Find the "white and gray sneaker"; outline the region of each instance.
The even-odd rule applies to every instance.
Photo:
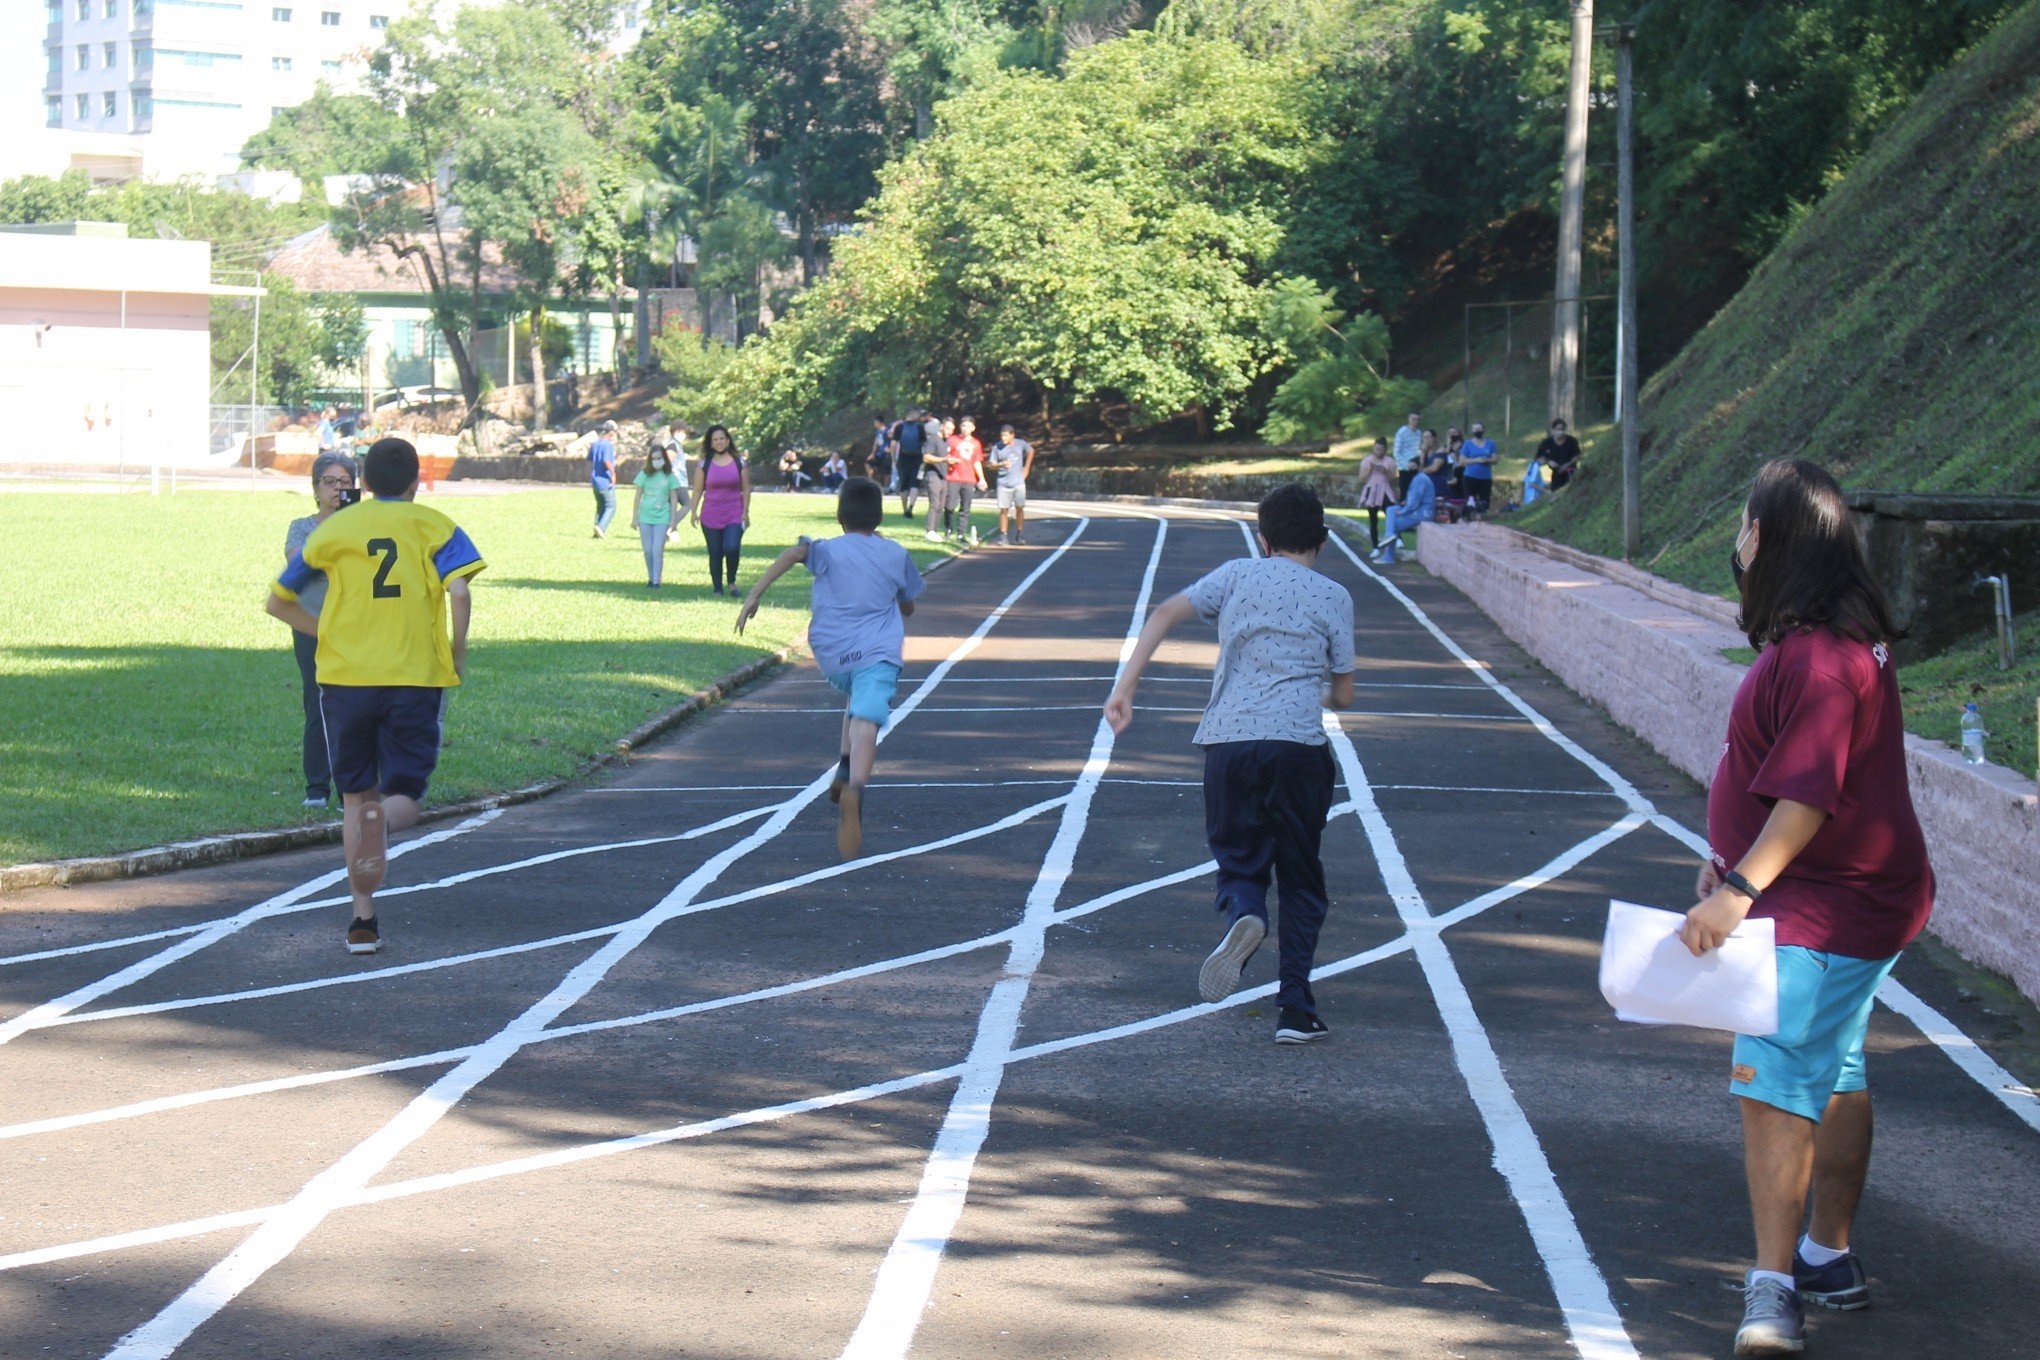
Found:
[[[1258,915],[1246,914],[1234,921],[1216,947],[1201,966],[1198,981],[1199,998],[1208,1004],[1221,1001],[1237,988],[1242,971],[1265,938],[1268,923]]]
[[[1745,1313],[1734,1343],[1734,1355],[1740,1357],[1767,1357],[1799,1354],[1805,1350],[1804,1318],[1802,1304],[1794,1287],[1771,1278],[1757,1279],[1752,1271],[1744,1286]]]

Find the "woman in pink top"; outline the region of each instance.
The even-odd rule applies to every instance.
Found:
[[[701,528],[707,546],[712,584],[715,594],[726,594],[725,571],[727,567],[727,594],[737,596],[737,575],[743,532],[748,528],[751,485],[748,466],[738,453],[728,429],[719,424],[710,427],[705,438],[705,454],[695,469],[690,521]]]
[[[1360,461],[1358,471],[1362,482],[1358,499],[1360,507],[1367,510],[1371,545],[1378,548],[1380,544],[1380,522],[1383,509],[1398,502],[1395,462],[1389,453],[1386,439],[1376,438],[1371,453]]]

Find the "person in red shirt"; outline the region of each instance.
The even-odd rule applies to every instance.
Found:
[[[1828,472],[1804,460],[1780,458],[1759,469],[1730,559],[1741,593],[1741,625],[1760,654],[1738,689],[1708,803],[1709,857],[1680,937],[1696,957],[1716,948],[1749,916],[1775,921],[1780,1029],[1769,1037],[1737,1036],[1730,1089],[1740,1100],[1758,1260],[1745,1281],[1745,1317],[1734,1347],[1737,1356],[1791,1355],[1804,1349],[1803,1299],[1836,1310],[1868,1306],[1867,1278],[1849,1243],[1866,1177],[1872,1138],[1871,1104],[1864,1070],[1864,1038],[1876,990],[1932,911],[1934,879],[1908,788],[1899,688],[1888,645],[1903,635],[1869,569],[1840,489]],[[1810,1189],[1813,1213],[1801,1236]]]
[[[983,445],[976,437],[974,419],[966,416],[960,420],[959,433],[949,438],[948,499],[944,519],[945,531],[960,539],[968,536],[974,492],[985,490]]]

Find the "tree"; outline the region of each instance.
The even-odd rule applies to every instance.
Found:
[[[367,337],[361,302],[349,295],[315,297],[300,293],[288,277],[265,273],[260,280],[267,293],[261,300],[260,337],[255,386],[258,402],[298,405],[311,404],[334,372],[359,361]],[[217,299],[212,306],[211,348],[215,386],[239,368],[245,391],[247,359],[254,328],[254,309],[240,299]]]
[[[659,412],[669,420],[679,420],[700,431],[720,417],[717,387],[731,365],[735,352],[733,347],[692,329],[675,326],[667,328],[652,342],[659,368],[668,376],[669,388],[656,402]]]
[[[900,405],[1013,382],[1034,389],[1043,404],[1123,403],[1136,421],[1193,412],[1224,429],[1293,358],[1294,334],[1272,310],[1289,220],[1299,210],[1286,187],[1326,151],[1299,113],[1301,69],[1281,59],[1254,59],[1230,42],[1137,33],[1072,54],[1065,77],[1009,69],[945,103],[937,132],[888,170],[861,231],[839,243],[836,268],[761,340],[745,345],[717,388],[724,407],[746,422],[749,441],[772,441],[825,413],[851,405]]]
[[[573,158],[591,153],[585,134],[565,112],[581,91],[586,69],[568,32],[543,8],[467,6],[445,27],[429,9],[396,20],[369,62],[366,89],[389,117],[390,136],[374,149],[369,180],[336,215],[336,232],[348,249],[377,244],[416,264],[424,278],[435,325],[448,345],[471,416],[478,410],[482,382],[469,345],[480,325],[485,268],[499,262],[517,271],[519,304],[543,297],[555,281],[566,218],[587,200],[565,177]]]
[[[249,138],[241,150],[241,162],[249,168],[287,170],[305,181],[318,181],[329,175],[346,175],[367,172],[376,148],[391,139],[390,114],[373,97],[356,94],[334,94],[322,81],[308,100],[275,113],[266,129]]]
[[[1287,444],[1362,432],[1375,411],[1409,409],[1423,405],[1430,393],[1422,383],[1390,377],[1386,371],[1389,343],[1388,326],[1377,316],[1365,315],[1349,320],[1333,305],[1333,293],[1304,278],[1288,277],[1277,280],[1269,289],[1265,314],[1267,328],[1295,369],[1277,386],[1259,433],[1271,443]]]

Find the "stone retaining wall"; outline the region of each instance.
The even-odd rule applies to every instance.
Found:
[[[1728,709],[1746,668],[1721,654],[1748,643],[1725,619],[1725,604],[1626,566],[1554,545],[1493,525],[1424,526],[1419,533],[1419,561],[1464,592],[1511,637],[1580,694],[1595,702],[1693,778],[1707,783],[1718,760]],[[2028,997],[2040,1003],[2040,792],[2033,781],[1997,765],[1969,766],[1945,743],[1907,736],[1910,789],[1934,860],[1939,893],[1931,930],[1972,961],[2009,976]]]

